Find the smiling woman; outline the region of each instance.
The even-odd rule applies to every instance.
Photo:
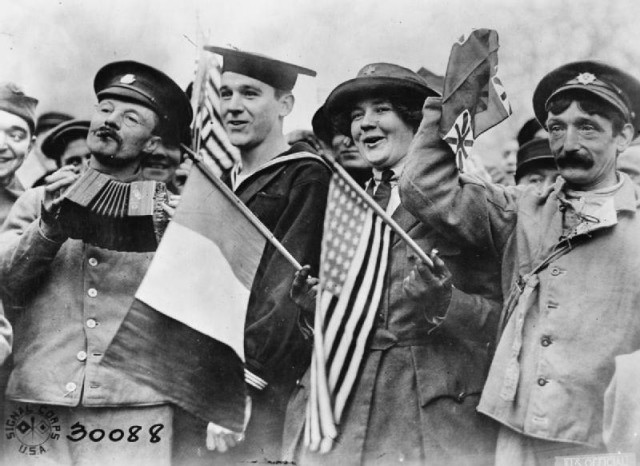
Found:
[[[396,176],[400,171],[402,163],[421,118],[420,110],[425,97],[437,95],[420,76],[408,69],[388,63],[374,63],[364,67],[356,78],[339,85],[329,96],[326,103],[327,111],[339,131],[352,136],[354,142],[360,153],[376,170],[395,169]]]
[[[330,407],[339,432],[337,436],[323,425],[315,426],[313,410],[309,408],[307,426],[309,449],[301,447],[303,412],[307,393],[313,394],[322,387],[315,372],[302,380],[289,405],[285,438],[286,458],[300,464],[379,464],[404,463],[411,464],[491,464],[495,432],[488,420],[478,417],[475,411],[489,357],[484,349],[493,336],[500,305],[488,299],[490,294],[499,295],[498,288],[489,293],[486,287],[488,270],[483,260],[452,251],[450,240],[439,236],[431,227],[411,215],[400,202],[397,180],[420,122],[422,105],[427,97],[437,95],[419,75],[404,67],[386,63],[374,63],[363,68],[355,78],[341,84],[331,92],[325,104],[326,113],[341,134],[350,134],[360,153],[373,167],[373,179],[368,182],[367,191],[425,252],[440,247],[444,260],[436,259],[433,272],[417,261],[409,247],[398,236],[392,235],[386,265],[380,266],[385,278],[376,302],[372,296],[366,304],[357,299],[343,317],[334,318],[338,311],[332,310],[321,325],[330,335],[325,338],[331,350],[327,364],[328,380],[329,398],[345,400]],[[370,328],[359,322],[357,331],[364,339],[352,337],[348,324],[366,305],[376,312]],[[465,326],[457,325],[455,315],[464,316]],[[352,348],[366,346],[362,354]],[[331,329],[340,326],[345,326],[331,334]],[[465,293],[484,293],[472,297]],[[458,289],[452,290],[451,278]],[[338,356],[343,350],[348,356]]]

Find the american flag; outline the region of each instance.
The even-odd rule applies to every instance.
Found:
[[[217,175],[229,170],[240,161],[240,156],[236,147],[232,145],[223,126],[220,108],[221,67],[213,53],[202,50],[198,62],[198,66],[193,88],[192,101],[195,117],[194,121],[193,146],[198,154],[202,148],[210,157],[204,157],[208,162],[214,161],[208,164]]]
[[[311,369],[311,387],[307,408],[305,430],[305,444],[313,451],[327,452],[337,436],[337,428],[361,365],[367,340],[371,333],[382,292],[388,257],[390,238],[390,227],[369,208],[363,198],[346,182],[341,173],[337,172],[333,176],[329,192],[322,243],[321,262],[315,319],[314,346]]]

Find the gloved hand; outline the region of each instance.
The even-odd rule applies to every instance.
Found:
[[[305,265],[301,270],[296,272],[290,291],[290,297],[295,303],[305,311],[311,312],[315,309],[315,305],[319,279],[318,278],[310,276],[311,266]]]
[[[403,288],[408,298],[424,304],[425,316],[430,323],[439,324],[444,319],[452,297],[452,275],[450,271],[444,263],[437,255],[437,251],[433,250],[430,255],[434,265],[433,269],[430,268],[421,261],[417,260],[413,269],[403,282]]]
[[[41,211],[40,227],[47,238],[60,240],[67,237],[63,227],[58,220],[58,216],[62,199],[66,191],[80,176],[80,166],[69,165],[61,168],[45,178],[45,194]]]

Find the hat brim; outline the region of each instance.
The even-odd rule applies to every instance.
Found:
[[[421,108],[426,98],[430,96],[438,96],[437,92],[422,84],[405,79],[389,77],[368,77],[364,78],[354,78],[343,83],[334,89],[327,99],[325,106],[327,115],[330,119],[334,119],[342,113],[348,110],[358,101],[364,98],[375,96],[381,96],[398,97],[415,101],[416,107]],[[347,128],[337,128],[340,132],[349,135],[351,131]]]
[[[113,97],[142,105],[154,111],[160,116],[162,115],[162,109],[152,102],[149,97],[136,90],[121,86],[111,86],[97,93],[96,95],[100,101],[105,98]]]
[[[331,144],[333,137],[336,133],[336,131],[331,122],[325,113],[325,109],[322,105],[314,114],[312,118],[312,128],[315,135],[319,139],[327,144]]]
[[[190,102],[183,90],[167,75],[161,71],[148,65],[133,61],[120,61],[107,64],[98,71],[94,79],[94,91],[99,100],[108,97],[119,98],[143,105],[157,113],[161,123],[160,131],[164,133],[163,137],[179,138],[184,128],[189,126],[193,117],[193,112]],[[120,79],[124,74],[131,74],[136,78],[128,83]]]
[[[516,181],[517,181],[529,171],[531,170],[531,165],[539,165],[543,163],[547,163],[555,167],[555,159],[553,155],[540,155],[527,160],[520,164],[517,168],[514,176]]]
[[[533,97],[533,105],[536,118],[545,129],[548,115],[546,104],[551,96],[564,92],[570,89],[579,89],[601,98],[617,107],[619,106],[596,87],[583,86],[577,85],[564,86],[568,81],[585,72],[591,73],[596,76],[607,75],[610,79],[613,75],[616,78],[614,84],[625,92],[634,115],[631,122],[637,134],[640,134],[640,81],[620,69],[600,62],[587,60],[567,64],[556,69],[544,76],[535,89]]]
[[[89,129],[91,123],[87,120],[70,120],[57,125],[43,140],[41,146],[41,152],[48,158],[58,161],[62,155],[69,142],[76,139],[86,139]]]

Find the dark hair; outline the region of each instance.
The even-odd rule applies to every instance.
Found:
[[[277,88],[274,88],[274,95],[276,100],[277,100],[284,96],[284,95],[291,94],[291,91],[281,89]]]
[[[619,134],[622,130],[625,124],[630,123],[627,117],[617,108],[603,99],[589,92],[578,89],[570,89],[555,96],[547,103],[546,108],[552,114],[557,115],[563,112],[575,101],[580,109],[590,115],[598,115],[612,122],[613,135]]]
[[[413,132],[416,133],[422,120],[422,111],[423,101],[416,100],[415,96],[409,96],[405,93],[400,94],[391,91],[386,93],[376,93],[375,97],[389,101],[394,110],[403,122],[412,128]],[[351,127],[351,112],[358,99],[350,102],[345,105],[342,111],[331,118],[331,122],[339,134]],[[372,97],[375,95],[363,95],[358,96],[360,99],[368,97]],[[346,134],[350,136],[350,130]]]

